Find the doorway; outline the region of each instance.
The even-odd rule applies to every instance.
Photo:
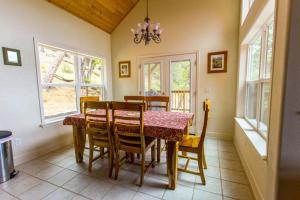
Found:
[[[170,111],[175,112],[190,112],[195,113],[196,107],[196,71],[197,65],[196,58],[196,53],[192,53],[188,54],[172,55],[165,56],[147,57],[143,57],[140,61],[140,69],[139,92],[140,95],[150,96],[161,95],[166,95],[170,97]]]

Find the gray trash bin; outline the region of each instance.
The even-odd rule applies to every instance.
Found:
[[[14,168],[13,158],[12,145],[11,140],[12,142],[12,132],[8,131],[1,131],[0,129],[0,183],[2,183],[9,180],[9,179],[13,177],[17,174]]]

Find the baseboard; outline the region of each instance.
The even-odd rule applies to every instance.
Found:
[[[73,141],[68,138],[64,140],[59,142],[51,142],[52,145],[47,145],[42,147],[36,148],[32,149],[34,150],[24,152],[24,153],[16,155],[14,155],[14,162],[15,166],[29,161],[48,153],[65,147],[73,144]],[[207,136],[211,138],[213,138],[225,140],[232,140],[233,135],[229,133],[215,132],[207,132]]]
[[[234,139],[234,144],[240,159],[245,172],[250,184],[250,188],[251,188],[253,195],[254,193],[254,198],[257,200],[264,200],[264,199],[263,195],[259,189],[258,185],[255,179],[252,171],[248,166],[247,162],[244,158],[240,150],[239,144],[238,146],[237,143]]]
[[[206,134],[206,136],[210,137],[211,138],[219,139],[224,140],[233,140],[233,134],[229,133],[219,132],[209,132],[209,130]]]
[[[37,158],[50,152],[61,149],[67,146],[69,146],[73,144],[73,142],[69,137],[64,140],[59,142],[51,142],[50,145],[46,145],[42,147],[36,148],[33,150],[24,152],[24,153],[16,155],[14,155],[14,165],[16,166],[20,164],[24,163]]]

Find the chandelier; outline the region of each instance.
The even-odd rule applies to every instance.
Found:
[[[147,14],[144,20],[144,23],[138,23],[136,29],[132,28],[131,30],[134,35],[134,42],[137,44],[141,43],[143,40],[145,43],[147,46],[152,39],[155,43],[160,43],[161,41],[161,40],[160,36],[163,30],[160,26],[160,23],[156,23],[152,24],[150,23],[150,19],[148,15],[148,0],[147,0],[147,4],[146,11]]]

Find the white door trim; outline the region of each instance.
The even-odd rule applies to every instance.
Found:
[[[201,76],[198,75],[199,69],[198,71],[199,65],[199,51],[188,51],[184,52],[170,53],[161,54],[157,54],[138,56],[137,58],[137,62],[139,67],[138,80],[138,94],[142,95],[144,91],[142,80],[144,79],[143,68],[143,64],[149,62],[153,62],[157,61],[162,63],[161,73],[161,79],[165,80],[161,82],[161,86],[165,93],[165,94],[169,94],[170,90],[170,83],[171,79],[170,76],[166,76],[166,74],[170,74],[170,65],[171,61],[182,60],[188,59],[191,60],[191,72],[192,76],[191,85],[191,94],[192,98],[191,106],[191,110],[194,114],[194,127],[195,129],[191,132],[196,131],[197,127],[197,108],[198,110],[197,101],[198,100],[197,89],[199,80],[197,79]]]

